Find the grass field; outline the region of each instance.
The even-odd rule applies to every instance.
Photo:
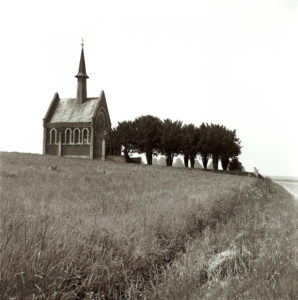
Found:
[[[0,222],[0,299],[159,299],[197,299],[197,297],[211,299],[242,299],[253,299],[254,291],[264,291],[260,298],[285,296],[281,299],[291,299],[297,290],[294,279],[298,274],[294,260],[295,250],[295,231],[297,224],[297,210],[289,194],[271,181],[195,170],[160,167],[53,157],[29,154],[1,153],[0,173],[1,177]],[[52,171],[49,167],[55,165],[57,169]]]

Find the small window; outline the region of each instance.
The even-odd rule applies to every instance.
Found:
[[[77,128],[75,128],[73,134],[74,135],[73,140],[74,144],[79,144],[80,142],[80,130]]]
[[[67,144],[71,144],[72,140],[72,133],[70,128],[67,128],[65,131],[65,143]]]
[[[48,143],[53,144],[57,144],[57,130],[54,128],[53,127],[50,131],[50,142]]]
[[[82,133],[82,143],[84,144],[88,144],[89,142],[89,129],[87,128],[83,128]]]

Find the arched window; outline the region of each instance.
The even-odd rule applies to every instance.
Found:
[[[89,142],[89,129],[87,128],[83,128],[82,133],[82,143],[84,144],[88,144]]]
[[[67,128],[65,131],[65,143],[67,144],[71,144],[72,140],[72,132],[70,128]]]
[[[48,143],[53,144],[57,144],[57,130],[54,128],[53,127],[50,131],[50,142]]]
[[[106,127],[106,117],[104,111],[101,110],[98,114],[96,120],[95,129],[98,131],[103,131]]]
[[[75,128],[73,132],[73,143],[75,144],[79,144],[80,142],[80,132],[79,128]]]

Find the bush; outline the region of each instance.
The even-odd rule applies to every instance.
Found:
[[[230,163],[229,166],[229,170],[232,171],[243,171],[243,167],[241,162],[237,159],[239,158],[233,158]]]

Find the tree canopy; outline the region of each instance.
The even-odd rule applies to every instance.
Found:
[[[130,158],[129,154],[135,150],[135,142],[136,132],[135,127],[132,121],[125,121],[121,122],[118,122],[118,126],[117,127],[112,129],[110,133],[110,141],[113,147],[118,148],[119,148],[123,147],[123,151],[125,158],[126,162],[130,162]]]
[[[147,116],[142,116],[136,119],[133,123],[135,127],[135,147],[139,153],[146,153],[147,164],[152,165],[152,155],[158,155],[158,148],[160,148],[162,123],[160,119],[156,117],[149,115],[145,115]]]
[[[181,150],[181,152],[184,156],[184,161],[185,167],[188,167],[188,162],[190,159],[191,167],[194,168],[195,160],[197,154],[199,150],[199,143],[200,133],[199,128],[198,128],[193,124],[185,124],[182,128]]]
[[[182,127],[182,122],[180,121],[173,121],[169,119],[165,119],[162,124],[161,131],[161,141],[159,149],[160,154],[162,154],[166,156],[166,162],[167,166],[172,166],[174,156],[178,155],[181,150]]]
[[[224,125],[203,123],[198,128],[193,124],[183,124],[182,121],[173,121],[165,118],[162,122],[159,118],[149,115],[137,117],[134,121],[127,121],[119,122],[117,127],[113,128],[110,133],[110,141],[113,147],[122,148],[127,162],[129,161],[131,152],[145,153],[148,165],[152,164],[153,155],[165,155],[167,166],[172,166],[174,157],[180,154],[184,154],[184,164],[187,168],[190,160],[191,168],[194,168],[196,156],[200,155],[204,169],[207,169],[209,159],[212,158],[213,169],[217,170],[220,159],[223,170],[227,170],[231,159],[237,158],[241,151],[241,142],[236,134],[236,130],[228,130]]]

